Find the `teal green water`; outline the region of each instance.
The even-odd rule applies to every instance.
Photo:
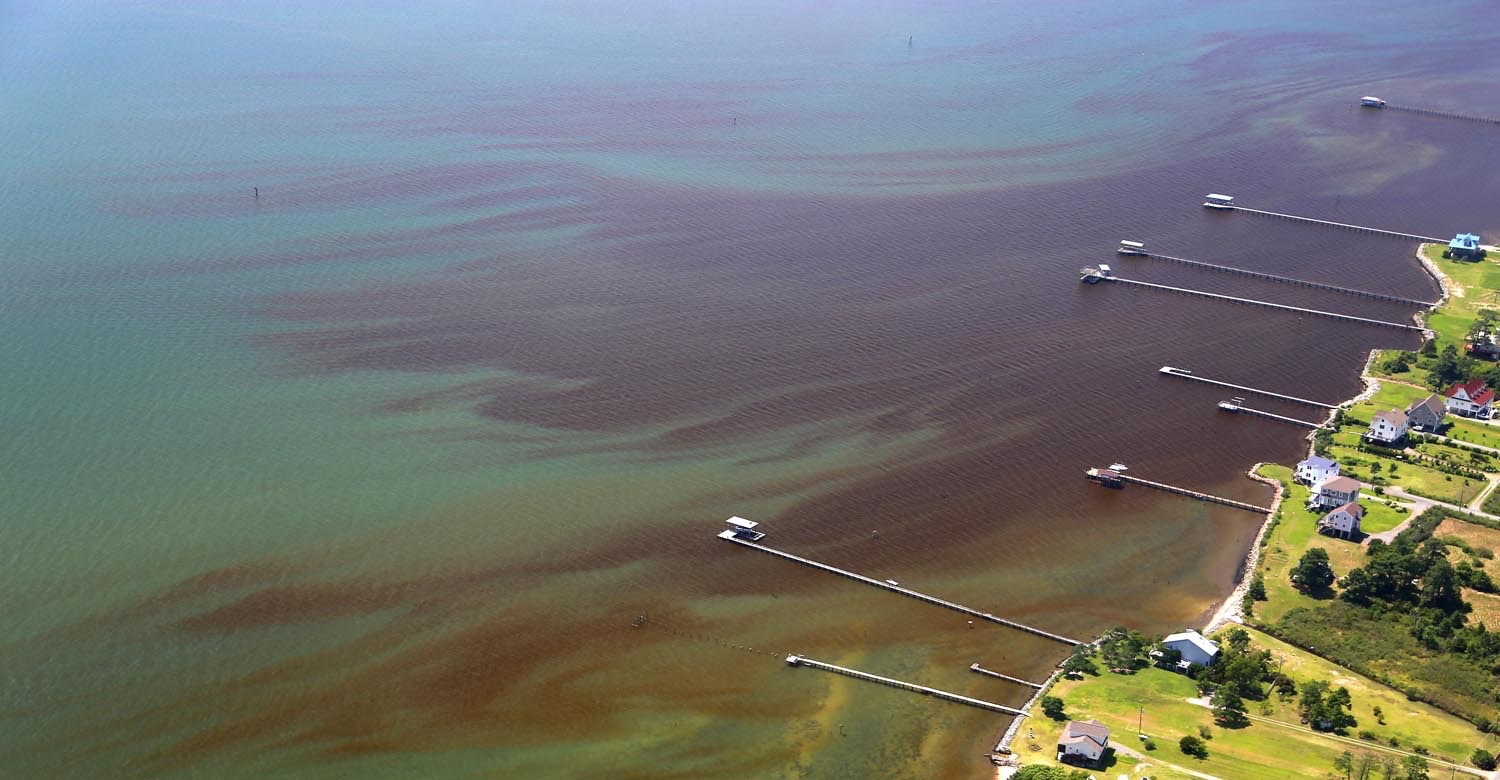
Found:
[[[1255,499],[1243,467],[1299,451],[1295,433],[1196,416],[1207,396],[1152,383],[1155,366],[1185,359],[1319,397],[1349,396],[1361,352],[1391,335],[1075,291],[1071,272],[1125,235],[1152,235],[1213,259],[1287,257],[1315,246],[1332,274],[1384,257],[1381,284],[1420,285],[1407,248],[1203,221],[1194,200],[1223,181],[1266,204],[1402,222],[1407,230],[1500,229],[1480,207],[1490,184],[1452,193],[1443,166],[1490,153],[1476,132],[1327,109],[1380,87],[1441,102],[1496,98],[1492,66],[1427,46],[1452,28],[1490,29],[1485,5],[1071,3],[835,4],[364,4],[360,7],[13,3],[0,17],[0,510],[7,620],[0,632],[0,762],[18,777],[974,777],[1003,720],[781,665],[791,650],[1018,704],[1026,693],[969,680],[968,663],[1043,675],[1057,649],[725,547],[711,536],[730,513],[765,520],[777,545],[1083,636],[1120,622],[1156,631],[1194,620],[1226,591],[1253,530],[1242,518],[1160,496],[1101,496],[1076,477],[1088,465],[1126,457],[1145,472]],[[1058,540],[1089,538],[1084,554]]]

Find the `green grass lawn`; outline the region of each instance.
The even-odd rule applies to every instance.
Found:
[[[1272,624],[1288,611],[1297,606],[1316,607],[1320,600],[1296,590],[1290,583],[1289,572],[1307,550],[1315,546],[1324,548],[1328,553],[1332,569],[1341,576],[1350,569],[1363,564],[1363,550],[1358,543],[1318,534],[1315,525],[1321,514],[1305,509],[1309,494],[1307,487],[1291,482],[1291,468],[1267,463],[1257,473],[1283,482],[1285,493],[1279,512],[1280,518],[1267,540],[1258,571],[1262,574],[1268,593],[1268,601],[1255,603],[1255,617]],[[1395,525],[1405,517],[1393,518],[1398,511],[1382,505],[1376,523]],[[1373,502],[1361,500],[1369,513],[1374,506]]]
[[[1375,453],[1359,451],[1343,443],[1355,434],[1347,430],[1334,433],[1334,445],[1329,448],[1329,455],[1340,463],[1342,473],[1367,483],[1398,485],[1414,494],[1459,505],[1473,499],[1486,484],[1482,481],[1444,473],[1434,469],[1397,459],[1397,451]],[[1382,467],[1378,473],[1372,469],[1377,462]],[[1393,476],[1392,465],[1396,469]]]
[[[1186,702],[1197,695],[1195,682],[1185,676],[1150,667],[1130,676],[1105,673],[1099,676],[1058,682],[1051,693],[1063,699],[1068,717],[1075,719],[1097,718],[1111,729],[1112,741],[1168,762],[1220,777],[1250,780],[1297,777],[1323,777],[1332,771],[1333,760],[1344,750],[1360,751],[1360,747],[1301,730],[1294,703],[1283,704],[1271,697],[1263,708],[1260,702],[1247,702],[1251,714],[1275,719],[1286,726],[1257,722],[1238,730],[1216,726],[1208,709]],[[1406,702],[1402,694],[1255,631],[1252,642],[1284,659],[1283,669],[1301,679],[1322,678],[1350,689],[1360,729],[1369,728],[1382,738],[1394,735],[1404,745],[1421,744],[1436,754],[1467,756],[1484,738],[1465,722],[1428,706]],[[1201,761],[1181,754],[1177,742],[1183,735],[1198,735],[1200,726],[1210,728],[1213,738],[1208,741],[1209,757]],[[1063,724],[1039,717],[1027,722],[1044,754],[1054,745]],[[1138,718],[1157,750],[1146,752],[1136,734]],[[1371,712],[1376,705],[1381,706],[1387,725],[1377,724]],[[1112,777],[1125,769],[1112,767],[1096,775]],[[1362,749],[1378,752],[1377,744]]]

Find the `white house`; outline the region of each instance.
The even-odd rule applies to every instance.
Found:
[[[1360,524],[1364,511],[1362,506],[1357,503],[1349,502],[1329,512],[1318,521],[1317,525],[1318,531],[1342,535],[1346,540],[1361,533]]]
[[[1204,666],[1212,665],[1219,651],[1217,643],[1204,637],[1195,630],[1189,629],[1182,632],[1167,636],[1162,643],[1162,647],[1166,649],[1177,650],[1181,655],[1183,661]]]
[[[1492,404],[1495,398],[1495,392],[1487,387],[1482,379],[1472,379],[1464,383],[1456,384],[1447,391],[1445,405],[1450,412],[1470,417],[1489,419],[1492,415]]]
[[[1408,416],[1403,412],[1394,409],[1376,413],[1364,437],[1368,441],[1373,443],[1388,444],[1394,443],[1406,435],[1409,427]]]
[[[1339,476],[1326,480],[1314,489],[1310,498],[1309,507],[1329,509],[1338,507],[1348,503],[1357,501],[1361,484],[1351,477]]]
[[[1065,762],[1072,758],[1075,762],[1079,760],[1090,764],[1098,762],[1108,748],[1110,729],[1096,719],[1086,721],[1070,721],[1065,725],[1057,745],[1057,761]]]
[[[1316,486],[1333,477],[1339,476],[1340,472],[1338,463],[1331,459],[1314,455],[1298,463],[1294,475],[1295,480],[1303,484]]]

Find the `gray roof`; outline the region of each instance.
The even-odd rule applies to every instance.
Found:
[[[1337,465],[1335,460],[1315,455],[1309,457],[1298,464],[1298,468],[1305,467],[1324,470]]]
[[[1344,511],[1357,518],[1362,518],[1364,511],[1363,507],[1359,504],[1355,502],[1349,502],[1336,508],[1327,514],[1331,515],[1335,512]]]
[[[1429,395],[1426,399],[1416,400],[1409,405],[1406,410],[1408,414],[1420,407],[1425,407],[1430,411],[1439,417],[1444,416],[1446,409],[1446,405],[1442,396],[1434,393]]]
[[[1356,480],[1347,476],[1339,476],[1324,481],[1319,487],[1320,491],[1324,489],[1342,493],[1348,493],[1353,492],[1359,489],[1360,483]]]
[[[1402,426],[1408,424],[1407,415],[1403,412],[1392,409],[1387,411],[1377,413],[1373,416],[1373,420],[1384,420],[1395,426]]]
[[[1097,720],[1090,720],[1086,721],[1070,721],[1065,727],[1059,740],[1060,744],[1072,744],[1086,739],[1102,746],[1107,742],[1110,732],[1109,728]]]

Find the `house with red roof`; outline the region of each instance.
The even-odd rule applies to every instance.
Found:
[[[1488,419],[1492,416],[1492,404],[1495,399],[1495,391],[1487,387],[1483,379],[1475,378],[1453,386],[1446,392],[1445,406],[1451,412],[1464,416]]]

